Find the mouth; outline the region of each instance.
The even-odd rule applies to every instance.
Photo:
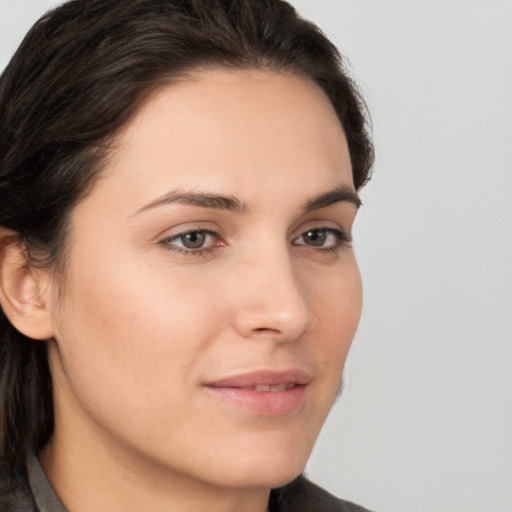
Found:
[[[286,391],[296,386],[296,383],[289,382],[291,383],[280,384],[271,386],[269,385],[256,385],[252,387],[244,387],[239,389],[249,390],[259,392],[269,392]]]
[[[263,416],[279,416],[297,413],[303,406],[306,400],[308,389],[312,380],[309,374],[301,370],[292,370],[288,371],[263,371],[253,372],[210,382],[205,384],[206,391],[213,397],[221,400],[230,407],[234,407],[248,413]]]

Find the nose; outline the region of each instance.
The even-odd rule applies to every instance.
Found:
[[[266,257],[261,252],[254,258],[242,265],[236,278],[236,290],[233,311],[233,324],[237,332],[245,338],[266,339],[281,343],[295,340],[313,328],[316,322],[316,317],[310,305],[305,284],[298,274],[287,250],[283,250],[279,255],[276,251],[272,251]]]

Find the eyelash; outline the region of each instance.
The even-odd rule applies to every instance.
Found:
[[[219,239],[219,234],[209,229],[205,229],[197,228],[198,229],[187,230],[165,238],[158,242],[161,245],[167,250],[188,256],[205,257],[210,255],[216,247],[215,244],[208,247],[200,247],[196,249],[177,246],[172,244],[179,240],[183,241],[183,237],[193,234],[199,234]],[[335,237],[336,243],[331,247],[326,247],[310,245],[303,243],[294,243],[295,246],[304,246],[320,252],[337,254],[343,246],[347,247],[351,247],[352,237],[340,229],[330,228],[313,228],[305,231],[298,237],[294,239],[294,242],[309,233],[316,232],[322,232]],[[219,244],[218,247],[225,244]]]

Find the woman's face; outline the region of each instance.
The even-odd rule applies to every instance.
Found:
[[[146,468],[146,475],[169,474],[222,486],[279,486],[301,473],[337,392],[345,359],[359,320],[361,304],[360,277],[349,238],[357,208],[347,144],[339,122],[326,96],[316,85],[304,79],[270,72],[213,70],[198,73],[193,80],[165,88],[153,95],[123,132],[106,169],[91,193],[72,211],[64,293],[51,308],[55,340],[49,347],[55,389],[56,427],[53,448],[102,461],[103,467]]]

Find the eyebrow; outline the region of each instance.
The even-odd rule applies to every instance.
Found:
[[[340,202],[347,202],[353,204],[358,208],[362,206],[362,202],[357,193],[351,188],[344,186],[340,186],[317,197],[307,202],[304,208],[305,213],[308,213],[312,211],[327,207]]]
[[[249,212],[250,208],[246,203],[235,197],[218,195],[205,192],[201,192],[171,191],[136,210],[135,215],[154,208],[175,203],[185,204],[204,208],[231,211],[240,214],[245,214]],[[340,186],[317,197],[307,201],[303,209],[305,213],[327,207],[340,202],[347,202],[353,204],[358,208],[362,205],[361,200],[355,191],[345,186]]]
[[[232,196],[223,196],[202,192],[193,192],[171,191],[144,206],[136,211],[135,215],[153,208],[160,206],[168,205],[174,203],[186,204],[203,208],[223,210],[231,211],[242,214],[246,213],[250,210],[247,204]]]

